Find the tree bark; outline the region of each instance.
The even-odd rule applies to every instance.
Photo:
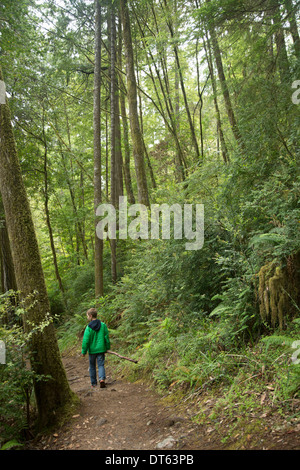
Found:
[[[94,143],[94,211],[96,212],[97,207],[101,204],[102,200],[101,165],[101,8],[99,0],[95,0],[95,58],[94,81],[94,100],[93,121]],[[103,279],[103,241],[97,236],[96,231],[97,220],[95,219],[95,272],[95,295],[96,299],[103,296],[104,292]]]
[[[130,166],[130,154],[129,137],[128,126],[125,101],[125,96],[121,90],[120,97],[121,113],[122,117],[123,135],[123,139],[125,152],[124,163],[124,176],[127,196],[130,204],[135,204],[135,199],[132,186]]]
[[[167,114],[170,122],[168,120],[163,108],[163,105],[159,95],[151,65],[148,55],[146,57],[149,69],[150,75],[157,98],[159,106],[154,103],[158,111],[161,115],[164,121],[164,122],[174,139],[176,147],[176,156],[175,167],[178,167],[180,172],[180,176],[178,176],[178,180],[185,180],[185,170],[187,169],[187,165],[184,156],[180,143],[179,138],[179,128],[175,113],[174,113],[166,92],[164,88],[161,76],[150,48],[149,48],[148,52],[154,66],[155,70],[163,96]],[[147,46],[147,40],[140,24],[137,14],[136,17],[140,30],[143,40],[144,45]]]
[[[15,271],[17,286],[26,307],[26,312],[24,316],[24,324],[27,331],[31,329],[31,324],[38,325],[46,319],[50,311],[50,307],[42,268],[40,255],[30,208],[24,184],[22,178],[21,169],[17,154],[11,121],[9,106],[6,99],[6,104],[0,104],[0,191],[2,196]],[[30,339],[31,365],[34,372],[39,375],[51,376],[46,380],[36,380],[34,385],[38,414],[38,427],[45,427],[56,423],[60,415],[59,411],[63,412],[74,401],[74,395],[70,389],[62,363],[53,323],[51,323],[41,331],[36,331]],[[0,80],[3,80],[1,67],[0,69]]]
[[[13,262],[10,246],[3,206],[1,198],[0,199],[0,250],[1,272],[1,289],[3,293],[10,290],[17,291],[17,287]]]
[[[212,58],[210,43],[209,39],[207,37],[207,48],[204,40],[204,46],[206,54],[206,58],[208,65],[210,73],[211,80],[213,92],[213,96],[216,114],[217,122],[217,129],[220,137],[221,145],[221,149],[224,163],[229,163],[229,157],[226,144],[222,127],[220,112],[217,97],[217,92],[214,73]]]
[[[111,203],[116,210],[118,207],[118,181],[117,176],[118,172],[117,167],[118,163],[117,158],[117,136],[116,115],[117,107],[116,102],[117,98],[116,89],[117,91],[116,82],[116,28],[114,6],[112,3],[111,7],[110,18],[110,57],[111,61],[110,74],[110,98],[111,120],[111,173],[110,177],[111,183]],[[116,239],[110,239],[111,257],[111,270],[112,282],[116,284],[117,278],[117,246]]]
[[[166,20],[173,42],[173,49],[177,68],[179,77],[179,80],[183,97],[187,116],[191,133],[192,141],[196,156],[196,158],[200,158],[200,153],[199,148],[193,123],[190,110],[189,108],[187,96],[185,88],[183,75],[181,66],[180,61],[178,48],[175,41],[174,30],[173,25],[170,19]],[[167,10],[168,8],[167,1],[165,0],[164,1],[165,6]]]
[[[139,78],[139,74],[138,65],[137,67],[136,74],[137,78],[138,92],[138,106],[139,112],[140,126],[143,140],[143,144],[145,155],[145,157],[147,164],[149,172],[152,185],[152,186],[156,190],[157,186],[153,170],[149,156],[145,142],[144,137],[143,113],[142,110],[142,102],[140,88]]]
[[[61,292],[64,299],[64,289],[58,266],[55,246],[54,241],[53,232],[50,218],[49,205],[48,182],[48,172],[47,165],[48,167],[47,160],[48,160],[47,153],[47,145],[45,142],[44,161],[44,206],[45,210],[46,222],[48,230],[54,266],[56,278]]]
[[[208,27],[211,39],[212,47],[217,69],[218,74],[224,99],[225,106],[230,125],[234,136],[238,144],[243,148],[243,143],[238,127],[230,96],[224,71],[221,53],[215,29],[214,24],[211,22]],[[211,0],[206,0],[207,4],[211,2]]]
[[[293,6],[292,0],[284,0],[285,7],[288,14],[288,19],[290,26],[290,31],[293,39],[294,47],[295,54],[298,60],[300,59],[300,39],[298,30],[297,26],[297,22],[295,14],[296,7]]]
[[[149,206],[148,188],[145,169],[144,156],[143,140],[139,122],[137,100],[137,87],[134,66],[134,60],[130,22],[127,0],[120,0],[122,26],[125,50],[127,82],[127,88],[129,108],[129,112],[133,152],[137,180],[138,194],[138,199],[139,203]]]
[[[273,14],[273,23],[276,29],[275,34],[275,40],[277,52],[277,60],[279,72],[282,84],[286,83],[289,78],[290,73],[289,64],[285,41],[284,32],[282,25],[282,21],[281,16],[279,4],[278,0],[272,0]]]

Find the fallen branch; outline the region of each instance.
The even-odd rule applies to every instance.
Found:
[[[108,350],[107,349],[106,353],[112,354],[117,356],[122,359],[123,359],[136,363],[138,363],[138,361],[127,357],[121,355],[115,352]]]

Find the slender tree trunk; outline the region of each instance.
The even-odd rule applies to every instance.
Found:
[[[143,140],[140,128],[139,122],[137,100],[137,87],[134,66],[134,59],[132,42],[130,21],[129,16],[127,0],[121,0],[121,14],[122,26],[125,50],[127,81],[127,87],[131,133],[136,174],[138,191],[138,199],[139,203],[149,206],[148,188],[145,169]]]
[[[86,239],[86,222],[84,214],[81,218],[80,225],[80,230],[83,248],[84,255],[87,261],[88,259],[88,245]],[[84,181],[84,177],[82,169],[80,169],[80,186],[79,205],[80,207],[83,211],[85,204],[85,198]]]
[[[175,71],[175,121],[176,131],[179,136],[180,133],[180,108],[179,85],[179,81],[178,70],[176,66]],[[181,153],[181,149],[176,146],[175,157],[176,180],[177,182],[181,182],[185,180],[185,176],[184,165],[182,159]]]
[[[175,67],[175,123],[177,134],[180,135],[180,105],[179,84],[179,76],[178,69],[179,68]],[[185,175],[183,161],[181,155],[180,149],[176,148],[175,157],[176,181],[181,182],[185,180]],[[175,34],[177,37],[178,31],[178,27],[177,16],[175,17]],[[177,15],[178,9],[177,6],[177,0],[175,0],[175,15]]]
[[[123,81],[122,83],[123,86],[119,93],[121,113],[122,119],[123,141],[124,145],[124,154],[125,154],[123,166],[123,172],[126,190],[128,200],[130,204],[135,204],[135,198],[132,186],[131,172],[130,165],[130,157],[129,132],[128,119],[126,109],[125,93]],[[119,53],[118,57],[119,61],[119,69],[122,70],[122,42],[121,27],[119,33]],[[119,25],[121,25],[121,19],[119,19]]]
[[[123,159],[122,150],[121,143],[122,145],[121,138],[121,131],[120,114],[119,91],[119,87],[117,75],[116,76],[116,85],[115,108],[115,128],[116,138],[115,147],[116,169],[116,190],[117,200],[119,196],[123,196],[124,192],[123,181]]]
[[[189,125],[192,139],[192,141],[196,156],[198,158],[200,157],[200,153],[199,148],[193,123],[190,110],[189,108],[187,96],[185,88],[181,65],[179,55],[179,51],[175,41],[174,30],[170,17],[166,19],[168,28],[170,32],[173,43],[173,48],[175,59],[176,64],[178,72],[181,89],[184,101],[185,107],[186,112]],[[168,5],[166,0],[164,0],[167,16],[168,14]]]
[[[94,147],[94,207],[95,213],[97,208],[102,202],[101,161],[101,78],[101,8],[99,0],[95,0],[95,58],[94,81],[94,109],[93,113]],[[95,295],[96,299],[103,296],[104,292],[103,281],[103,241],[97,236],[96,231],[97,220],[95,218]]]
[[[129,135],[128,124],[126,112],[125,97],[123,92],[121,90],[120,95],[120,102],[122,119],[123,135],[124,148],[125,152],[124,165],[124,176],[127,196],[130,204],[135,204],[135,199],[132,186],[130,166],[130,156]]]
[[[279,72],[282,84],[286,83],[290,75],[289,62],[286,47],[283,27],[282,26],[282,22],[279,4],[278,0],[272,0],[272,5],[274,13],[273,14],[273,22],[276,29],[275,34],[275,40],[277,52],[277,60]]]
[[[109,198],[109,116],[108,118],[109,112],[109,99],[106,99],[105,102],[106,117],[105,118],[105,191],[106,199],[108,202]]]
[[[145,153],[145,157],[147,164],[151,181],[152,185],[152,186],[156,190],[157,186],[153,170],[150,159],[145,142],[144,137],[143,115],[142,108],[142,102],[140,89],[139,76],[139,71],[138,66],[137,64],[136,71],[138,90],[138,107],[139,111],[140,127],[143,140],[144,151]],[[137,63],[137,59],[136,57],[136,61]]]
[[[288,14],[288,19],[290,27],[290,31],[293,39],[294,47],[295,54],[298,60],[300,60],[300,39],[297,24],[295,13],[297,6],[293,6],[292,0],[284,0],[285,7]]]
[[[67,110],[64,102],[64,107],[68,140],[68,145],[62,141],[58,132],[58,126],[56,118],[55,121],[55,131],[59,138],[59,146],[63,165],[65,172],[65,177],[69,190],[73,212],[75,223],[74,222],[75,229],[76,251],[77,260],[77,264],[80,265],[81,261],[80,244],[82,244],[83,252],[85,258],[88,259],[87,251],[87,247],[85,239],[84,230],[84,222],[81,222],[78,211],[74,189],[74,176],[73,178],[74,171],[73,169],[72,154],[69,159],[70,163],[70,168],[68,168],[65,155],[63,149],[62,144],[68,148],[69,152],[73,151],[72,150],[71,145],[71,140],[68,115]],[[83,169],[80,167],[81,174],[83,173]],[[45,146],[45,137],[43,143]]]
[[[61,292],[64,300],[64,289],[58,266],[53,234],[51,222],[50,218],[49,205],[48,181],[48,154],[47,143],[45,140],[44,161],[44,206],[45,210],[46,222],[48,230],[54,266],[56,278]],[[44,128],[43,131],[44,133]],[[45,134],[44,137],[45,139]]]
[[[116,120],[116,112],[117,108],[116,103],[117,97],[116,88],[116,27],[114,5],[111,5],[110,20],[110,57],[111,61],[110,74],[110,83],[111,81],[110,96],[111,122],[111,178],[110,176],[111,184],[111,203],[117,210],[118,206],[118,196],[117,163],[117,143]],[[116,239],[110,239],[111,257],[111,274],[113,283],[116,283],[117,279],[117,246]]]
[[[46,320],[50,308],[41,261],[40,255],[30,208],[25,188],[23,181],[14,138],[9,107],[6,100],[6,104],[0,104],[0,191],[2,196],[15,271],[17,284],[21,297],[25,300],[26,310],[24,317],[25,329],[30,330],[32,324],[37,325]],[[34,385],[38,414],[38,423],[40,427],[52,425],[60,418],[60,413],[74,401],[74,395],[70,389],[62,363],[53,323],[51,323],[42,330],[33,334],[30,341],[31,361],[32,368],[36,374],[52,377],[47,380],[36,380]],[[0,80],[3,80],[2,72],[0,67]]]
[[[203,102],[203,93],[205,86],[205,84],[203,89],[201,92],[200,85],[200,74],[199,65],[198,52],[198,48],[199,38],[197,38],[196,45],[196,58],[197,78],[197,88],[199,99],[200,104],[199,117],[200,135],[201,153],[201,157],[203,160],[204,156],[204,147],[203,128],[202,118]]]
[[[215,107],[217,122],[217,128],[219,135],[221,143],[221,148],[223,159],[225,163],[229,162],[229,157],[225,140],[222,127],[220,112],[217,97],[217,90],[214,73],[212,57],[210,43],[209,39],[207,37],[207,48],[204,40],[204,46],[206,54],[206,58],[208,65],[212,84],[213,94],[214,103]]]
[[[149,48],[148,52],[155,69],[155,70],[163,96],[167,115],[166,115],[156,84],[150,61],[147,54],[147,60],[150,74],[153,85],[157,98],[159,105],[160,106],[156,105],[157,110],[161,115],[164,121],[164,122],[174,139],[176,147],[176,153],[178,165],[178,168],[180,168],[181,177],[177,178],[180,180],[185,180],[185,174],[184,170],[187,169],[187,165],[184,156],[179,139],[179,130],[176,118],[172,108],[170,110],[170,101],[164,88],[160,73],[157,66],[151,51]],[[143,40],[145,46],[147,45],[147,41],[137,16],[136,17],[137,21],[139,25],[140,30]]]
[[[44,148],[44,172],[43,170],[44,178],[44,206],[45,210],[46,222],[48,230],[50,243],[52,254],[54,267],[55,271],[55,275],[65,304],[64,289],[61,277],[59,271],[54,240],[52,227],[50,218],[49,203],[48,180],[48,150],[46,137],[45,130],[44,107],[43,109],[42,124],[42,128]]]
[[[213,28],[210,28],[210,33],[212,45],[218,73],[219,78],[221,85],[222,90],[226,109],[228,118],[231,126],[232,131],[238,143],[240,140],[240,135],[237,126],[235,115],[231,101],[224,72],[221,54],[218,43],[216,34]]]
[[[212,47],[215,60],[218,74],[224,99],[225,106],[227,114],[231,127],[234,136],[236,140],[240,145],[243,149],[243,144],[241,136],[238,127],[230,96],[224,71],[221,53],[219,46],[215,29],[213,22],[211,22],[209,26],[209,31],[211,39]],[[206,0],[207,4],[211,2],[211,0]]]

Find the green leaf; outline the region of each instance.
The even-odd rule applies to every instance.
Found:
[[[14,447],[19,447],[24,445],[22,444],[20,444],[17,440],[13,439],[14,440],[11,440],[4,444],[0,449],[1,450],[8,450]]]

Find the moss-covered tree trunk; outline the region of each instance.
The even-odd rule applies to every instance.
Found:
[[[23,181],[14,138],[8,101],[4,104],[0,104],[0,190],[2,197],[15,272],[18,289],[27,306],[27,310],[24,319],[24,324],[27,331],[32,330],[32,324],[38,325],[45,320],[50,309],[37,241],[29,203]],[[35,385],[35,393],[38,412],[38,427],[47,427],[56,423],[61,414],[74,400],[74,396],[70,389],[62,363],[53,323],[51,323],[42,331],[38,331],[32,335],[30,344],[31,360],[31,365],[34,372],[39,375],[49,376],[49,380],[36,380]],[[0,80],[3,81],[2,72],[0,66]]]
[[[263,321],[274,328],[278,326],[282,330],[286,325],[287,321],[295,317],[298,313],[298,306],[300,302],[300,252],[288,258],[285,266],[279,265],[276,261],[268,263],[259,270],[259,286],[258,291],[260,314]]]

